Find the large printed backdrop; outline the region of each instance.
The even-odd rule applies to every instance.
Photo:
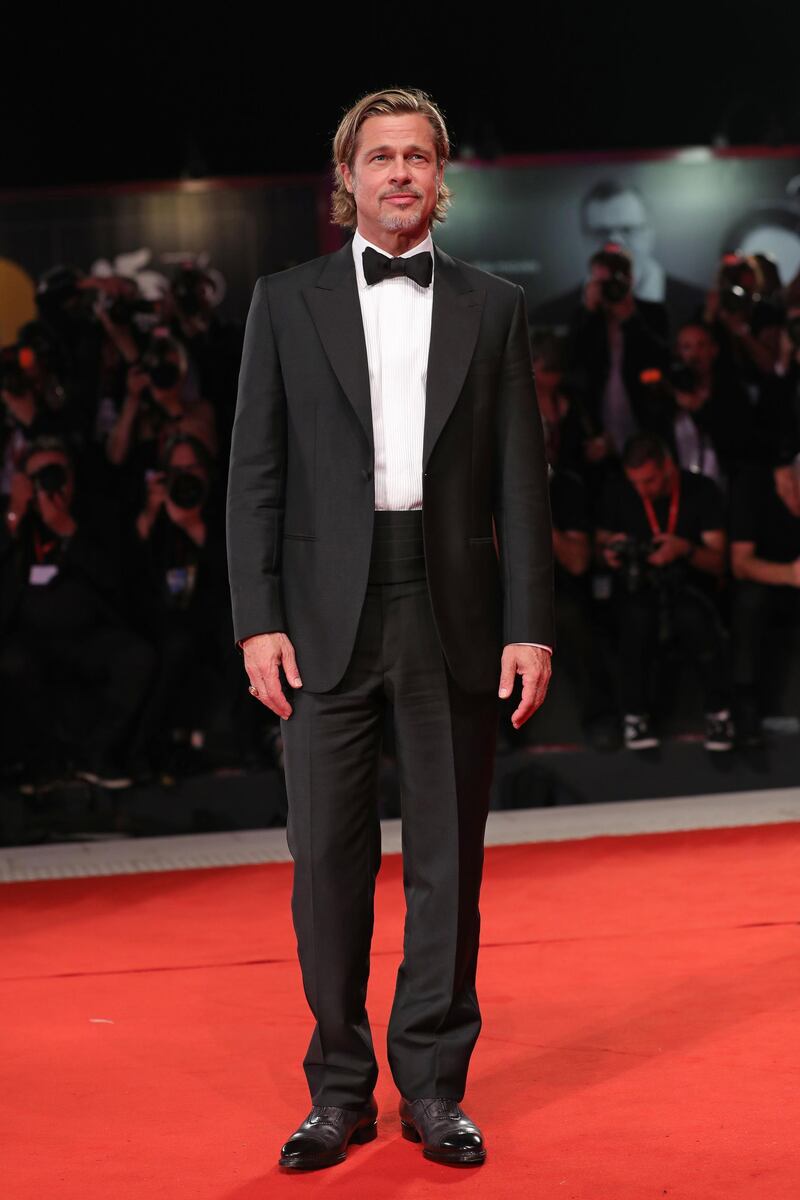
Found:
[[[760,152],[714,152],[703,148],[636,155],[543,158],[500,165],[451,163],[446,177],[456,196],[445,223],[435,226],[434,237],[446,251],[523,285],[533,323],[563,325],[575,306],[590,254],[608,237],[624,240],[635,256],[637,295],[667,301],[674,321],[690,316],[710,284],[721,252],[736,249],[773,254],[787,283],[800,269],[800,147]],[[244,320],[256,277],[329,251],[341,243],[343,233],[328,222],[328,181],[324,176],[290,180],[215,180],[0,196],[0,342],[13,341],[19,324],[33,316],[33,288],[39,274],[56,263],[71,263],[85,270],[118,270],[137,277],[148,297],[156,293],[178,260],[191,259],[211,270],[218,282],[217,299],[227,319]]]

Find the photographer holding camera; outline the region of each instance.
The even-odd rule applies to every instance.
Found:
[[[106,450],[109,460],[116,465],[133,462],[138,476],[146,469],[156,467],[167,441],[178,432],[191,434],[201,440],[213,457],[218,453],[215,413],[212,404],[205,399],[189,400],[185,390],[189,369],[186,348],[159,325],[152,333],[142,358],[128,369],[127,391],[120,414],[107,440]]]
[[[760,717],[762,705],[760,696],[767,681],[763,672],[761,649],[764,631],[796,627],[800,621],[800,456],[793,456],[769,468],[757,468],[741,477],[733,491],[730,518],[730,534],[732,569],[735,580],[732,609],[733,657],[737,727],[745,744],[761,745]]]
[[[763,297],[765,282],[761,265],[756,256],[730,253],[724,255],[719,265],[715,285],[708,293],[701,317],[703,323],[710,326],[720,347],[724,364],[738,374],[744,383],[756,392],[764,378],[772,375],[776,364],[783,313],[779,301]]]
[[[21,337],[16,343],[0,350],[0,495],[7,505],[13,479],[28,448],[37,438],[46,435],[67,435],[69,431],[69,413],[63,408],[56,408],[48,404],[43,384],[49,375],[37,359],[36,352],[29,342]]]
[[[162,301],[162,308],[173,337],[184,345],[196,370],[201,394],[214,405],[220,442],[218,458],[221,465],[226,466],[229,455],[230,431],[232,427],[243,342],[242,326],[221,320],[215,301],[216,288],[214,276],[189,260],[180,265],[171,283],[170,290]]]
[[[153,654],[147,643],[126,627],[119,611],[119,565],[110,536],[94,509],[75,510],[75,465],[66,443],[55,437],[40,437],[27,450],[12,483],[9,507],[0,530],[0,633],[0,673],[3,694],[14,701],[7,705],[7,726],[13,734],[8,746],[21,755],[27,775],[40,781],[61,767],[57,759],[70,739],[78,752],[77,776],[110,789],[131,785],[121,762],[125,741],[145,692],[153,667]],[[53,731],[64,728],[64,721],[57,725],[53,687],[57,675],[75,702],[79,693],[89,694],[94,706],[93,717],[58,743]],[[72,714],[72,703],[61,713]]]
[[[627,438],[642,428],[642,372],[652,368],[666,369],[668,354],[668,318],[663,304],[635,299],[632,288],[633,268],[630,253],[617,243],[608,243],[590,259],[590,277],[585,287],[583,301],[570,326],[567,347],[567,364],[583,395],[584,406],[595,432],[583,445],[586,464],[606,464],[617,461]]]
[[[191,730],[205,730],[214,714],[229,718],[241,706],[239,681],[242,661],[233,647],[223,518],[212,487],[216,467],[205,444],[191,434],[178,433],[166,444],[159,469],[148,472],[146,500],[135,524],[134,544],[128,561],[129,589],[140,629],[157,651],[157,672],[132,743],[131,756],[143,773],[168,766],[166,736],[180,701]],[[187,688],[187,678],[200,666],[216,676],[213,688]]]
[[[645,373],[648,414],[644,419],[647,431],[657,433],[663,438],[680,468],[709,476],[727,493],[730,478],[746,465],[759,459],[761,440],[747,392],[735,375],[720,362],[719,347],[712,330],[699,322],[691,321],[682,326],[677,335],[674,360],[665,374],[655,371]]]
[[[609,479],[595,539],[601,559],[614,571],[616,611],[618,622],[625,747],[645,750],[659,744],[651,725],[651,669],[658,643],[675,637],[690,654],[699,672],[704,694],[706,718],[705,748],[714,751],[730,750],[733,743],[727,642],[714,598],[713,583],[724,575],[726,546],[725,519],[721,492],[710,478],[679,468],[662,439],[652,434],[637,434],[628,441],[622,455],[623,476]]]

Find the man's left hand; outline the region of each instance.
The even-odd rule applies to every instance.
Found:
[[[511,724],[518,729],[541,706],[546,696],[551,674],[551,654],[542,647],[513,643],[505,646],[502,653],[499,692],[500,698],[507,698],[512,692],[515,675],[520,674],[523,679],[522,697],[520,703],[511,716]]]

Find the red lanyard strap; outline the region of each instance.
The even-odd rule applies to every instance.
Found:
[[[680,484],[680,470],[675,470],[673,479],[670,502],[667,528],[666,533],[673,536],[676,527],[679,508]],[[662,533],[650,497],[644,496],[643,502],[652,533],[656,536]]]

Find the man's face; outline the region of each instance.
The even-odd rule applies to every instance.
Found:
[[[670,458],[665,458],[664,463],[659,464],[652,460],[636,467],[625,467],[625,473],[628,479],[641,497],[653,499],[665,494],[669,490],[671,473],[671,462]]]
[[[643,260],[651,255],[654,245],[655,237],[642,202],[634,192],[622,192],[606,200],[594,200],[587,205],[584,215],[585,233],[592,252],[607,242],[618,242],[625,246],[636,260]]]
[[[704,329],[698,326],[690,326],[681,330],[677,339],[676,348],[678,356],[683,363],[702,376],[707,375],[711,370],[718,354],[718,348],[715,342]]]
[[[421,236],[427,232],[444,172],[438,173],[433,131],[428,119],[420,114],[398,114],[389,116],[378,115],[367,118],[359,130],[352,171],[345,162],[340,165],[345,185],[354,197],[357,209],[359,229],[368,240],[375,240],[378,232],[419,231]]]
[[[190,473],[207,482],[208,474],[206,467],[198,459],[192,447],[189,443],[182,442],[174,447],[169,460],[169,467],[170,471]]]

